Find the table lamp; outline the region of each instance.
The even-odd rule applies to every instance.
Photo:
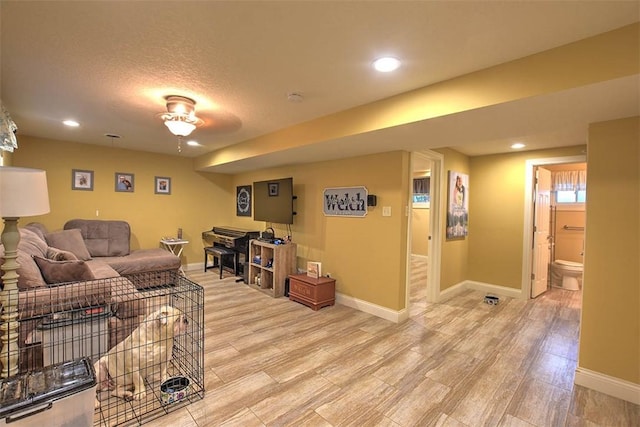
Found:
[[[3,368],[0,372],[0,379],[16,374],[18,370],[18,356],[19,352],[18,343],[18,273],[17,250],[20,239],[20,235],[17,225],[19,218],[45,214],[50,211],[46,176],[46,172],[42,170],[14,167],[0,166],[0,215],[4,222],[4,228],[1,235],[1,241],[4,247],[4,262],[1,267],[3,285],[0,294],[0,302],[2,309],[0,316],[0,364]]]

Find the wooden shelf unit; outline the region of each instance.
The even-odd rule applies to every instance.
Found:
[[[295,243],[278,244],[278,245],[253,239],[249,243],[249,267],[248,284],[261,290],[269,294],[274,297],[280,297],[284,295],[284,291],[285,279],[291,274],[296,273],[296,265],[297,247]],[[259,277],[259,285],[257,282],[257,277]]]

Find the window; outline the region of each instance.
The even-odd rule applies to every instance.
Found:
[[[556,203],[560,204],[565,203],[586,203],[586,190],[570,191],[565,190],[561,190],[556,192]]]
[[[557,204],[578,203],[586,203],[586,170],[574,170],[572,171],[557,171],[552,173],[553,190],[555,194],[555,200]]]

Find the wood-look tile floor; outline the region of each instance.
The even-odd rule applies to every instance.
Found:
[[[317,312],[285,298],[274,299],[227,276],[220,281],[216,272],[187,272],[187,276],[205,288],[205,397],[147,424],[151,426],[560,426],[640,426],[640,407],[573,384],[579,328],[580,293],[554,289],[532,301],[503,298],[496,307],[483,303],[484,293],[467,291],[441,304],[425,304],[421,286],[411,290],[411,318],[400,325],[340,305],[321,309]],[[420,283],[427,271],[416,264],[412,281]]]

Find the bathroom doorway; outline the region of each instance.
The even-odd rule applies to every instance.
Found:
[[[563,219],[558,223],[558,191],[555,191],[555,184],[551,183],[551,194],[549,200],[549,205],[543,215],[536,216],[536,203],[543,196],[538,193],[536,174],[540,168],[552,174],[562,171],[577,169],[574,165],[581,164],[586,170],[586,155],[565,157],[536,159],[527,160],[526,165],[525,188],[525,209],[522,288],[522,294],[524,298],[534,298],[550,289],[552,284],[558,285],[557,276],[559,269],[555,265],[555,261],[559,259],[557,241],[559,233],[558,227],[569,227],[562,230],[573,234],[564,234],[562,238],[571,237],[574,242],[580,238],[575,235],[580,226],[578,219]],[[567,213],[577,210],[580,204],[584,215],[584,203],[569,204],[565,204],[562,211]],[[583,239],[579,247],[572,256],[573,262],[581,261]],[[540,229],[535,219],[546,221],[547,229],[541,234],[535,231]],[[540,270],[546,268],[546,277],[542,281]],[[574,214],[573,218],[580,217]],[[575,267],[566,267],[571,270]],[[582,235],[585,227],[582,227]]]

